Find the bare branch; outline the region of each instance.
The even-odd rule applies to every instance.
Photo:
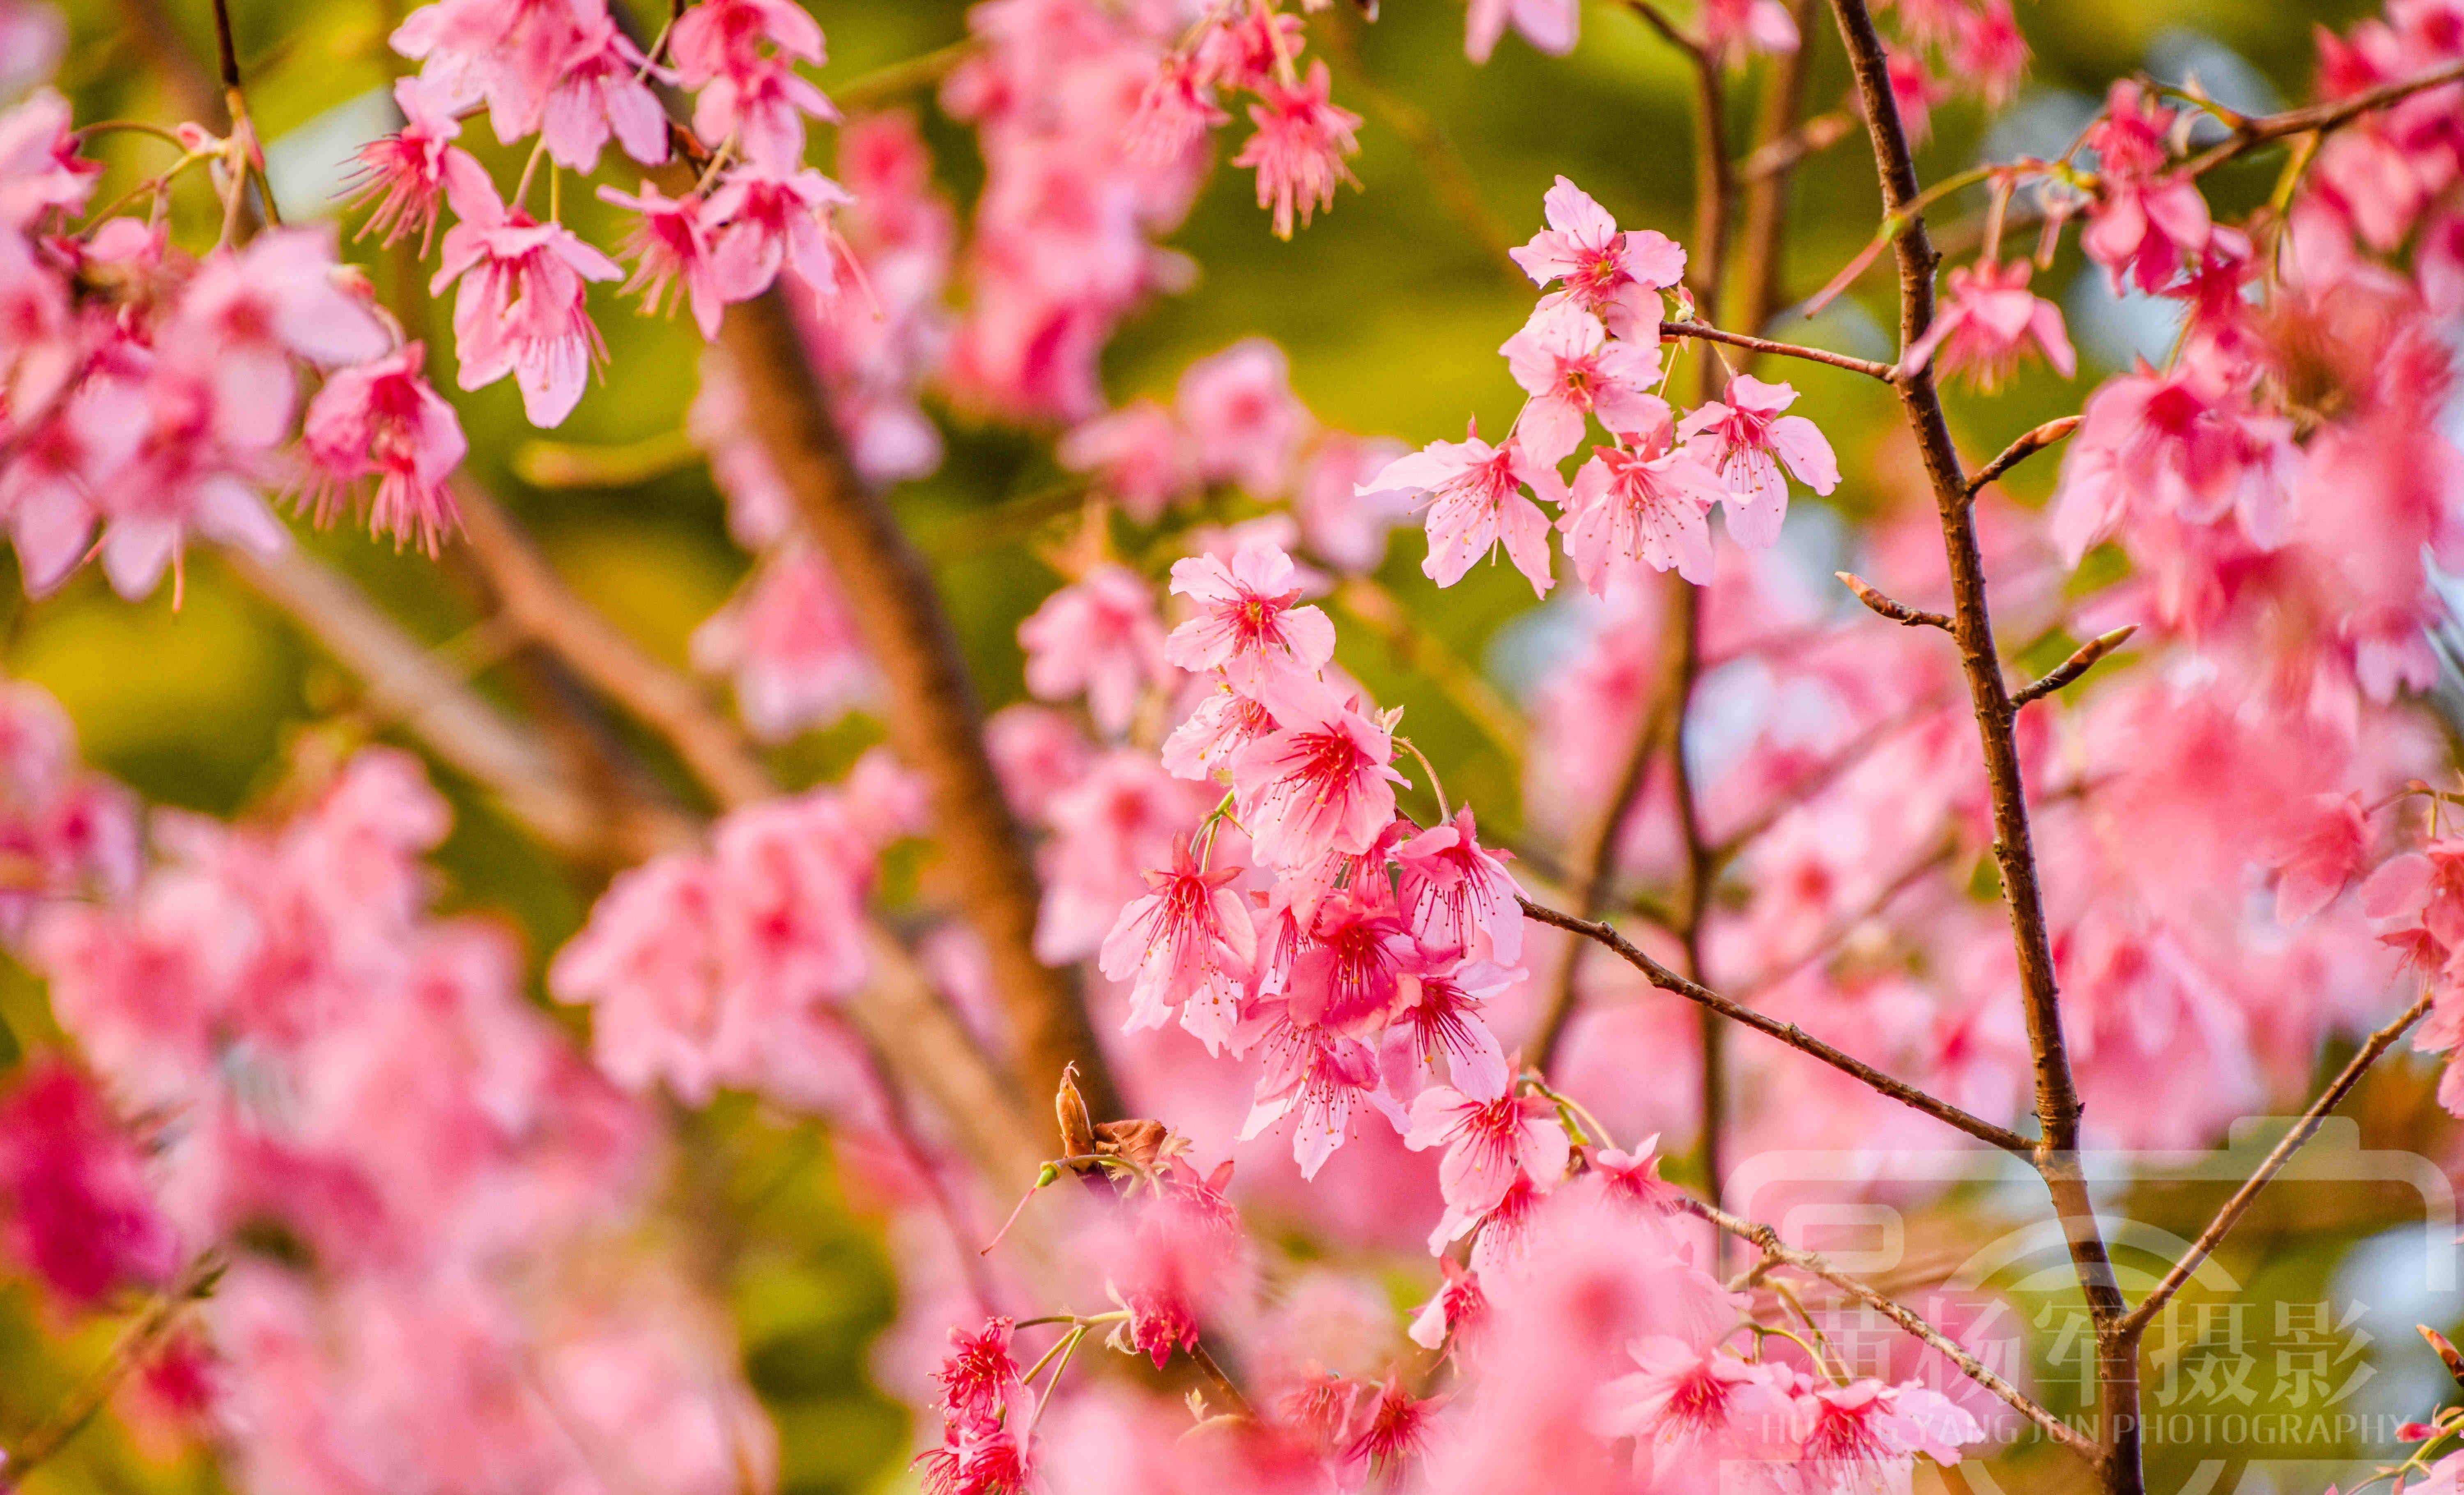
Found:
[[[2024,433],[1980,470],[1968,483],[1968,494],[1972,497],[2028,457],[2070,436],[2083,420],[2079,414],[2045,423]]]
[[[2132,624],[2110,630],[2092,639],[2073,652],[2063,663],[2036,681],[2021,689],[2012,696],[2013,710],[2057,692],[2079,679],[2095,665],[2135,633],[2138,625]]]
[[[2413,1025],[2429,1012],[2433,999],[2428,990],[2394,1021],[2371,1034],[2355,1055],[2220,1209],[2183,1256],[2137,1307],[2120,1321],[2120,1332],[2134,1344],[2148,1323],[2219,1244],[2268,1184],[2352,1090],[2369,1068]]]
[[[515,626],[565,659],[580,675],[665,739],[720,806],[730,809],[775,795],[779,788],[741,732],[708,701],[696,682],[668,668],[569,588],[513,518],[474,483],[463,478],[453,484],[469,549]]]
[[[1784,1264],[1832,1286],[1882,1314],[1908,1333],[1943,1354],[1973,1381],[2035,1423],[2052,1440],[2093,1462],[2101,1452],[2096,1444],[1981,1362],[1974,1355],[1912,1310],[1837,1268],[1821,1255],[1787,1244],[1772,1226],[1735,1217],[1687,1195],[1681,1207],[1723,1230],[1753,1244],[1764,1253],[1767,1263]]]
[[[1820,349],[1730,332],[1695,321],[1662,320],[1659,329],[1665,338],[1686,338],[1720,343],[1759,353],[1803,360],[1857,373],[1887,383],[1894,380],[1896,372],[1893,365]]]
[[[2015,735],[2015,715],[1995,643],[1968,477],[1951,437],[1930,367],[1906,372],[1896,386],[1936,497],[1954,605],[1952,626],[1973,706],[1988,780],[2003,894],[2010,914],[2035,1075],[2040,1139],[2035,1154],[2098,1333],[2100,1476],[2112,1495],[2136,1495],[2145,1487],[2139,1427],[2139,1370],[2135,1345],[2120,1343],[2112,1330],[2126,1308],[2078,1156],[2081,1107],[2067,1050],[2053,956]],[[1936,314],[1934,275],[1939,264],[1919,203],[1920,189],[1913,153],[1890,79],[1888,55],[1864,0],[1831,0],[1872,142],[1886,221],[1901,225],[1892,242],[1899,274],[1902,349],[1922,338]]]
[[[1883,1094],[1974,1137],[2024,1157],[2035,1154],[2036,1145],[2018,1133],[1973,1115],[1869,1066],[1797,1027],[1743,1005],[1668,969],[1637,947],[1609,924],[1574,916],[1525,899],[1518,900],[1528,917],[1600,943],[1641,972],[1654,986],[1681,997],[1826,1063]]]
[[[1860,603],[1879,616],[1905,627],[1928,627],[1952,631],[1952,620],[1945,614],[1912,608],[1892,599],[1855,574],[1841,570],[1835,574],[1856,596]]]

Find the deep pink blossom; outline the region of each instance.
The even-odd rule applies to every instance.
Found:
[[[329,522],[348,489],[370,475],[378,480],[366,512],[372,533],[392,535],[398,545],[413,541],[434,558],[444,533],[459,526],[459,516],[446,480],[465,456],[467,445],[455,412],[424,379],[424,345],[413,341],[393,353],[331,374],[308,408],[302,424],[301,447],[318,475],[311,501],[319,524]]]
[[[1567,498],[1564,481],[1551,465],[1535,459],[1511,438],[1503,447],[1492,447],[1479,438],[1476,421],[1463,443],[1436,441],[1423,450],[1397,459],[1361,487],[1359,491],[1402,491],[1426,495],[1430,550],[1421,569],[1441,587],[1458,583],[1476,561],[1502,543],[1515,565],[1531,581],[1536,594],[1545,596],[1551,584],[1550,519],[1525,493],[1527,488],[1546,501],[1563,505]]]
[[[1391,764],[1394,749],[1390,729],[1345,702],[1330,686],[1304,678],[1284,675],[1265,682],[1261,699],[1277,728],[1236,751],[1229,764],[1242,818],[1261,863],[1288,869],[1312,863],[1330,852],[1356,855],[1366,852],[1395,819],[1394,784],[1408,781]]]
[[[1725,402],[1706,402],[1679,426],[1680,436],[1701,440],[1700,457],[1726,481],[1725,508],[1731,537],[1751,549],[1774,543],[1786,513],[1787,490],[1781,468],[1819,495],[1828,495],[1838,485],[1839,473],[1830,444],[1809,419],[1782,413],[1796,400],[1796,392],[1788,384],[1771,384],[1742,373],[1728,383]]]
[[[1152,586],[1123,566],[1108,563],[1094,567],[1078,581],[1054,592],[1019,628],[1019,642],[1027,653],[1025,679],[1028,690],[1041,700],[1065,700],[1085,693],[1090,715],[1101,732],[1113,737],[1127,730],[1143,692],[1169,683],[1173,675]]]
[[[2193,358],[2162,374],[2146,366],[2104,384],[2087,402],[2082,425],[2065,454],[2061,481],[2055,498],[2054,539],[2071,563],[2136,515],[2154,515],[2206,526],[2233,517],[2252,544],[2271,549],[2286,538],[2287,477],[2293,459],[2288,421],[2252,409],[2213,363]]]
[[[1331,76],[1324,60],[1314,61],[1305,80],[1294,87],[1270,78],[1260,84],[1261,102],[1250,107],[1250,117],[1257,129],[1230,163],[1235,167],[1256,169],[1258,205],[1272,208],[1274,231],[1279,237],[1289,239],[1296,216],[1305,227],[1317,209],[1332,207],[1337,184],[1352,177],[1345,159],[1358,151],[1355,133],[1361,118],[1330,102]]]
[[[179,1241],[157,1206],[142,1153],[89,1079],[56,1058],[28,1064],[0,1108],[0,1236],[11,1256],[72,1308],[92,1307],[120,1286],[163,1288],[179,1266]]]
[[[1660,1479],[1688,1459],[1727,1451],[1730,1428],[1764,1423],[1769,1429],[1744,1441],[1755,1452],[1788,1418],[1791,1411],[1790,1374],[1777,1364],[1750,1362],[1715,1347],[1703,1349],[1664,1333],[1636,1342],[1629,1350],[1638,1370],[1601,1386],[1592,1419],[1594,1427],[1604,1436],[1635,1439],[1637,1473]]]
[[[465,390],[478,389],[512,373],[521,390],[526,416],[534,426],[549,429],[561,423],[578,403],[592,371],[605,357],[604,342],[584,307],[584,282],[621,278],[622,269],[560,224],[539,225],[519,209],[508,209],[477,165],[468,157],[448,156],[447,194],[460,221],[445,234],[441,263],[429,288],[435,296],[458,280],[452,321],[460,362],[457,383]]]
[[[1428,1082],[1441,1058],[1453,1088],[1466,1093],[1491,1093],[1505,1087],[1509,1074],[1505,1053],[1482,1014],[1485,1004],[1514,986],[1518,973],[1487,961],[1471,960],[1404,973],[1400,1010],[1387,1042],[1401,1042],[1406,1064]]]
[[[716,280],[728,300],[747,299],[768,288],[782,269],[813,295],[827,298],[837,293],[844,249],[829,222],[831,212],[854,200],[840,185],[814,169],[780,167],[756,161],[726,171],[702,214],[714,226],[714,264]]]
[[[1706,0],[1701,16],[1705,47],[1733,61],[1747,53],[1785,54],[1796,52],[1801,40],[1794,19],[1781,0]]]
[[[1571,1154],[1571,1142],[1551,1102],[1537,1095],[1517,1096],[1506,1086],[1486,1095],[1469,1095],[1443,1085],[1423,1089],[1414,1102],[1406,1145],[1416,1151],[1444,1146],[1439,1179],[1448,1208],[1431,1240],[1432,1255],[1469,1230],[1478,1220],[1497,1208],[1519,1179],[1528,1179],[1534,1190],[1545,1194],[1563,1179]]]
[[[621,289],[621,294],[639,295],[643,315],[657,315],[687,304],[705,340],[715,340],[727,301],[731,286],[715,250],[711,199],[692,192],[679,199],[667,198],[653,183],[644,180],[636,196],[605,186],[598,189],[601,199],[638,215],[622,253],[633,261],[633,273]]]
[[[1307,925],[1307,937],[1293,956],[1281,983],[1290,1013],[1299,1021],[1356,1038],[1375,1038],[1393,1019],[1402,994],[1402,978],[1419,965],[1419,954],[1396,909],[1373,888],[1366,890],[1339,890],[1320,901]]]
[[[782,175],[803,164],[805,117],[836,121],[839,113],[818,89],[795,71],[797,61],[819,67],[826,60],[823,33],[807,12],[790,0],[711,0],[688,9],[672,29],[670,55],[682,85],[697,92],[693,120],[694,131],[708,142],[737,141],[743,159]]]
[[[1650,346],[1656,362],[1661,305],[1656,292],[1680,284],[1685,270],[1685,250],[1655,231],[1621,231],[1606,209],[1562,174],[1543,198],[1549,228],[1508,253],[1536,284],[1562,283],[1543,303],[1568,300],[1601,319],[1612,336]]]
[[[381,246],[389,248],[404,236],[416,234],[424,259],[445,199],[445,158],[461,130],[450,105],[425,78],[414,77],[397,79],[392,93],[406,121],[402,129],[360,147],[350,206],[375,203],[358,236],[378,235]]]
[[[2081,143],[2098,154],[2097,196],[2088,209],[2089,222],[2080,238],[2087,256],[2110,270],[2117,290],[2129,278],[2149,293],[2165,288],[2205,249],[2212,228],[2208,207],[2194,181],[2185,173],[2164,173],[2170,154],[2167,139],[2177,113],[2126,78],[2112,84],[2104,116],[2087,132]]]

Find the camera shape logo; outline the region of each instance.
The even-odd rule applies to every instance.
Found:
[[[2372,1254],[2372,1269],[2291,1282],[2270,1270],[2238,1280],[2231,1236],[2149,1322],[2142,1346],[2139,1423],[2153,1489],[2161,1495],[2311,1495],[2402,1455],[2397,1432],[2455,1390],[2414,1336],[2415,1315],[2453,1319],[2460,1305],[2455,1189],[2436,1162],[2409,1151],[2363,1149],[2357,1124],[2331,1116],[2273,1179],[2241,1228],[2311,1229],[2394,1243]],[[2090,1439],[2099,1436],[2097,1341],[2079,1286],[2070,1238],[2033,1168],[1996,1150],[1771,1150],[1741,1160],[1721,1183],[1723,1209],[1775,1225],[1781,1236],[1916,1311],[1994,1374],[2013,1382]],[[2235,1124],[2222,1151],[2084,1151],[2078,1161],[2096,1199],[2098,1225],[2126,1301],[2136,1305],[2193,1245],[2193,1236],[2295,1119],[2259,1116]],[[1836,1296],[1813,1310],[1825,1338],[1851,1374],[1918,1380],[1957,1398],[1989,1432],[1982,1456],[2046,1438],[2041,1429],[1871,1308]],[[1980,1457],[1957,1472],[1980,1495],[2000,1490]]]

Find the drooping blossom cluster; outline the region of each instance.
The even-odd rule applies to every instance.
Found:
[[[54,1010],[92,1074],[46,1058],[13,1080],[0,1111],[8,1248],[71,1307],[124,1286],[206,1295],[196,1308],[201,1337],[170,1340],[162,1375],[204,1381],[191,1432],[226,1445],[242,1476],[269,1487],[429,1488],[507,1468],[577,1490],[609,1489],[594,1453],[660,1472],[660,1488],[717,1493],[769,1477],[775,1438],[738,1375],[731,1333],[672,1257],[631,1237],[656,1183],[653,1119],[604,1081],[522,995],[517,952],[492,921],[434,916],[425,853],[446,834],[449,811],[407,757],[377,748],[295,787],[296,813],[239,827],[163,809],[146,817],[153,859],[135,882],[95,901],[47,901],[23,928],[15,952],[50,980]],[[12,687],[11,720],[42,728],[26,688]]]
[[[312,229],[273,230],[241,246],[227,237],[198,257],[172,244],[165,220],[118,214],[80,223],[102,167],[79,155],[65,99],[46,89],[0,116],[0,292],[8,331],[0,342],[0,506],[30,593],[51,592],[91,556],[123,597],[147,596],[198,539],[265,555],[287,539],[267,499],[290,492],[325,518],[362,495],[376,529],[431,549],[455,518],[445,480],[465,452],[458,420],[422,378],[423,350],[372,306],[364,280],[337,262],[332,233]],[[236,159],[230,144],[199,132],[186,161]]]
[[[1704,583],[1711,577],[1710,510],[1723,508],[1731,539],[1756,549],[1775,542],[1787,505],[1787,474],[1824,495],[1836,488],[1839,473],[1830,445],[1808,419],[1785,413],[1797,396],[1791,386],[1737,373],[1718,399],[1683,415],[1662,397],[1661,295],[1684,276],[1685,250],[1654,231],[1622,231],[1595,199],[1562,176],[1545,199],[1549,227],[1513,254],[1526,273],[1548,291],[1524,327],[1499,349],[1527,400],[1503,443],[1491,446],[1473,428],[1463,442],[1439,441],[1393,463],[1358,488],[1363,495],[1402,490],[1422,496],[1430,543],[1423,571],[1441,586],[1452,585],[1500,546],[1542,597],[1553,583],[1548,534],[1557,528],[1586,587],[1597,595],[1643,566]],[[1604,436],[1568,484],[1561,464],[1582,448],[1595,425]]]

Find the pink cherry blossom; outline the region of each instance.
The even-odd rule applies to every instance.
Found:
[[[579,30],[560,66],[557,81],[545,99],[540,134],[550,159],[571,170],[587,173],[596,169],[601,152],[611,135],[629,159],[649,166],[666,162],[669,152],[666,116],[648,80],[643,55],[610,19],[603,18]]]
[[[1407,452],[1401,443],[1388,438],[1362,438],[1336,430],[1322,434],[1306,460],[1292,504],[1307,547],[1313,556],[1345,574],[1364,574],[1375,569],[1387,554],[1389,530],[1409,515],[1412,504],[1409,493],[1377,487],[1373,479]]]
[[[1331,76],[1324,60],[1314,61],[1304,82],[1291,87],[1270,77],[1260,84],[1261,102],[1250,107],[1250,117],[1257,129],[1230,163],[1234,167],[1256,169],[1258,206],[1272,209],[1274,231],[1279,238],[1290,238],[1296,214],[1305,227],[1318,208],[1332,208],[1337,182],[1351,179],[1345,160],[1358,150],[1354,135],[1361,118],[1330,102]]]
[[[789,542],[769,554],[736,596],[697,628],[691,641],[692,661],[699,671],[733,676],[737,705],[748,729],[764,740],[784,740],[804,730],[828,728],[878,698],[880,683],[859,627],[826,559],[808,546]]]
[[[1388,728],[1363,715],[1323,683],[1290,675],[1268,679],[1260,695],[1275,722],[1276,730],[1238,749],[1229,764],[1242,817],[1261,862],[1288,869],[1312,863],[1330,852],[1356,855],[1366,852],[1395,819],[1394,784],[1408,781],[1391,764],[1394,744]]]
[[[157,342],[165,362],[214,385],[218,426],[249,446],[271,445],[296,409],[295,359],[327,368],[377,359],[387,351],[389,340],[364,298],[338,284],[334,236],[329,229],[289,229],[265,232],[236,252],[217,253],[202,262]],[[245,434],[233,425],[245,421]]]
[[[1707,517],[1713,504],[1729,501],[1729,489],[1686,448],[1669,448],[1657,451],[1597,446],[1573,479],[1560,526],[1567,533],[1566,549],[1586,587],[1595,596],[1605,596],[1612,585],[1643,563],[1661,573],[1673,569],[1699,586],[1711,581],[1712,552]]]
[[[1527,1180],[1535,1192],[1548,1193],[1563,1178],[1571,1154],[1571,1142],[1551,1102],[1535,1095],[1515,1096],[1507,1087],[1487,1095],[1469,1095],[1443,1085],[1423,1089],[1414,1102],[1406,1145],[1416,1151],[1444,1146],[1439,1177],[1448,1210],[1430,1241],[1433,1256],[1502,1203],[1518,1180]]]
[[[622,269],[560,224],[538,225],[520,209],[507,209],[477,165],[467,157],[448,156],[447,194],[460,221],[446,233],[431,296],[458,281],[452,321],[460,363],[457,382],[464,390],[478,389],[512,373],[520,388],[526,416],[537,427],[553,428],[569,416],[593,370],[605,357],[605,345],[583,304],[585,281],[620,279]]]
[[[455,412],[424,380],[424,345],[414,341],[387,356],[332,373],[309,407],[303,420],[301,445],[318,476],[310,500],[319,523],[329,522],[347,488],[373,474],[378,480],[366,512],[372,533],[392,535],[398,545],[414,541],[434,558],[444,532],[459,527],[459,517],[446,481],[468,449]]]
[[[633,271],[620,294],[640,295],[642,315],[657,315],[687,304],[705,340],[716,340],[730,287],[713,248],[715,223],[709,220],[711,199],[692,192],[679,199],[666,198],[652,183],[644,180],[638,195],[628,195],[605,186],[598,190],[603,200],[639,215],[623,253],[633,261]]]
[[[1141,399],[1076,426],[1063,437],[1055,451],[1061,464],[1071,471],[1095,474],[1104,489],[1133,519],[1154,524],[1171,504],[1188,497],[1201,485],[1190,436],[1171,411],[1151,399]]]
[[[1620,231],[1607,210],[1562,174],[1543,199],[1550,228],[1509,253],[1536,284],[1562,283],[1542,304],[1568,300],[1602,320],[1612,336],[1650,346],[1656,362],[1661,306],[1656,292],[1680,284],[1685,270],[1685,250],[1654,231]]]
[[[1235,862],[1209,869],[1199,868],[1185,838],[1176,844],[1172,868],[1144,873],[1149,893],[1127,904],[1100,950],[1099,963],[1108,978],[1134,979],[1126,1032],[1160,1025],[1175,1008],[1180,1009],[1182,1024],[1216,1054],[1232,1040],[1255,951],[1255,934],[1246,902],[1231,884],[1245,870]]]
[[[805,117],[836,121],[840,115],[819,90],[794,71],[796,61],[820,67],[825,60],[825,39],[818,25],[791,0],[717,0],[690,8],[673,26],[670,53],[681,85],[697,92],[693,126],[706,142],[738,141],[744,160],[781,175],[795,170],[803,157]]]
[[[1560,506],[1567,500],[1564,481],[1552,466],[1533,458],[1513,438],[1498,448],[1480,440],[1475,423],[1463,443],[1435,441],[1422,451],[1400,457],[1360,487],[1360,491],[1400,491],[1425,495],[1430,505],[1426,522],[1431,545],[1422,571],[1441,587],[1457,583],[1476,561],[1502,543],[1515,565],[1532,583],[1536,595],[1545,596],[1551,584],[1550,520],[1523,490]]]
[[[1790,1412],[1789,1373],[1777,1364],[1749,1362],[1717,1348],[1702,1349],[1664,1333],[1638,1341],[1628,1351],[1639,1369],[1600,1387],[1592,1423],[1603,1436],[1634,1438],[1638,1476],[1647,1463],[1652,1477],[1661,1479],[1683,1461],[1725,1446],[1732,1425],[1781,1422]]]
[[[1618,431],[1641,430],[1666,421],[1664,408],[1649,388],[1660,377],[1659,341],[1638,343],[1610,341],[1600,320],[1571,300],[1542,305],[1519,332],[1500,348],[1515,380],[1530,396],[1518,419],[1516,440],[1537,461],[1553,465],[1580,447],[1588,417],[1595,415],[1604,427]]]
[[[2110,91],[2105,114],[2081,142],[2098,156],[2098,193],[2088,209],[2090,221],[2080,239],[2087,256],[2110,270],[2117,289],[2129,277],[2147,293],[2164,289],[2204,250],[2212,228],[2208,207],[2194,182],[2184,174],[2162,174],[2170,154],[2167,140],[2176,113],[2128,80],[2117,80]]]
[[[1707,0],[1703,11],[1702,24],[1705,47],[1734,61],[1748,52],[1777,55],[1796,52],[1801,40],[1795,22],[1781,0]]]
[[[1465,54],[1473,63],[1485,63],[1509,24],[1537,51],[1558,56],[1573,50],[1579,30],[1579,0],[1471,0],[1466,16]]]
[[[457,110],[484,101],[499,141],[508,144],[540,131],[550,96],[562,80],[577,38],[608,19],[603,0],[439,0],[412,11],[389,37],[394,52],[423,62],[423,77],[441,104]]]
[[[70,1306],[93,1306],[121,1285],[157,1288],[166,1286],[179,1265],[180,1242],[155,1202],[143,1154],[88,1078],[57,1059],[44,1058],[25,1066],[0,1107],[0,1225],[7,1252]]]
[[[1704,438],[1702,457],[1727,486],[1723,499],[1731,537],[1749,548],[1767,547],[1775,541],[1786,513],[1787,490],[1781,467],[1818,495],[1828,495],[1838,485],[1839,475],[1831,446],[1809,419],[1783,413],[1798,397],[1789,384],[1770,384],[1749,375],[1738,375],[1727,384],[1726,402],[1705,402],[1678,427],[1681,437]]]
[[[1236,550],[1229,563],[1215,556],[1186,558],[1174,563],[1172,594],[1190,598],[1201,610],[1177,627],[1165,641],[1165,659],[1191,673],[1221,669],[1237,689],[1253,693],[1265,675],[1281,670],[1314,673],[1332,659],[1334,627],[1322,610],[1298,603],[1303,593],[1297,567],[1281,548],[1254,543]]]
[[[1280,346],[1264,339],[1248,339],[1191,365],[1183,374],[1177,390],[1176,408],[1193,443],[1200,476],[1207,481],[1234,481],[1261,498],[1279,496],[1288,485],[1291,464],[1309,417],[1289,388],[1288,361]]]
[[[1104,563],[1051,595],[1019,628],[1019,640],[1028,656],[1025,675],[1028,691],[1043,700],[1064,700],[1084,693],[1097,729],[1111,737],[1125,732],[1145,690],[1169,684],[1173,676],[1152,586],[1118,564]]]
[[[715,229],[714,272],[727,300],[746,299],[767,289],[783,269],[807,291],[825,298],[837,293],[844,251],[828,222],[831,211],[854,200],[841,186],[816,170],[781,168],[757,162],[727,170],[702,212]]]
[[[1449,1257],[1439,1258],[1442,1276],[1441,1286],[1414,1317],[1408,1333],[1413,1342],[1432,1352],[1440,1349],[1460,1330],[1471,1329],[1481,1319],[1487,1305],[1476,1276]]]
[[[1279,999],[1266,1002],[1251,1017],[1264,1063],[1253,1104],[1240,1133],[1242,1141],[1253,1138],[1287,1116],[1294,1117],[1293,1154],[1305,1178],[1312,1177],[1348,1137],[1357,1109],[1366,1105],[1385,1115],[1399,1133],[1407,1127],[1402,1112],[1379,1087],[1375,1053],[1364,1044],[1292,1016]]]
[[[1509,1073],[1503,1049],[1482,1015],[1485,1006],[1517,982],[1518,973],[1489,962],[1476,960],[1431,968],[1424,959],[1417,975],[1406,971],[1402,982],[1402,1011],[1389,1036],[1390,1043],[1399,1038],[1408,1065],[1427,1081],[1441,1057],[1454,1088],[1468,1093],[1494,1093],[1506,1085]]]
[[[1335,890],[1319,902],[1308,924],[1306,936],[1280,982],[1290,1013],[1299,1021],[1353,1037],[1371,1038],[1382,1031],[1395,1016],[1404,975],[1419,965],[1418,951],[1393,905],[1373,888],[1369,891]]]
[[[1451,820],[1412,836],[1395,850],[1399,868],[1398,896],[1417,938],[1431,950],[1462,953],[1507,967],[1521,961],[1524,922],[1518,885],[1504,865],[1505,854],[1480,846],[1474,811],[1467,803]]]
[[[426,79],[414,77],[396,80],[393,95],[406,121],[401,130],[369,143],[359,150],[355,187],[347,202],[354,207],[373,200],[375,205],[358,236],[378,235],[381,246],[388,248],[407,235],[417,235],[423,259],[430,244],[445,193],[445,159],[461,128],[450,105]]]
[[[2284,539],[2288,471],[2293,461],[2288,422],[2252,409],[2212,363],[2188,359],[2166,374],[2143,366],[2103,385],[2087,401],[2082,424],[2066,455],[2055,501],[2054,537],[2070,563],[2134,515],[2163,515],[2193,524],[2212,524],[2233,516],[2252,543],[2270,549]]]
[[[1255,699],[1235,690],[1227,679],[1207,686],[1199,702],[1166,740],[1162,755],[1163,765],[1177,778],[1200,781],[1227,774],[1231,760],[1243,747],[1273,732],[1277,725],[1271,714]]]
[[[1902,366],[1914,371],[1936,360],[1945,378],[1968,371],[1979,389],[1990,393],[2006,381],[2032,341],[2055,370],[2066,379],[2075,375],[2077,363],[2058,307],[2027,291],[2032,266],[2021,260],[2003,267],[1983,260],[1950,271],[1942,305],[1925,334],[1910,347]]]

